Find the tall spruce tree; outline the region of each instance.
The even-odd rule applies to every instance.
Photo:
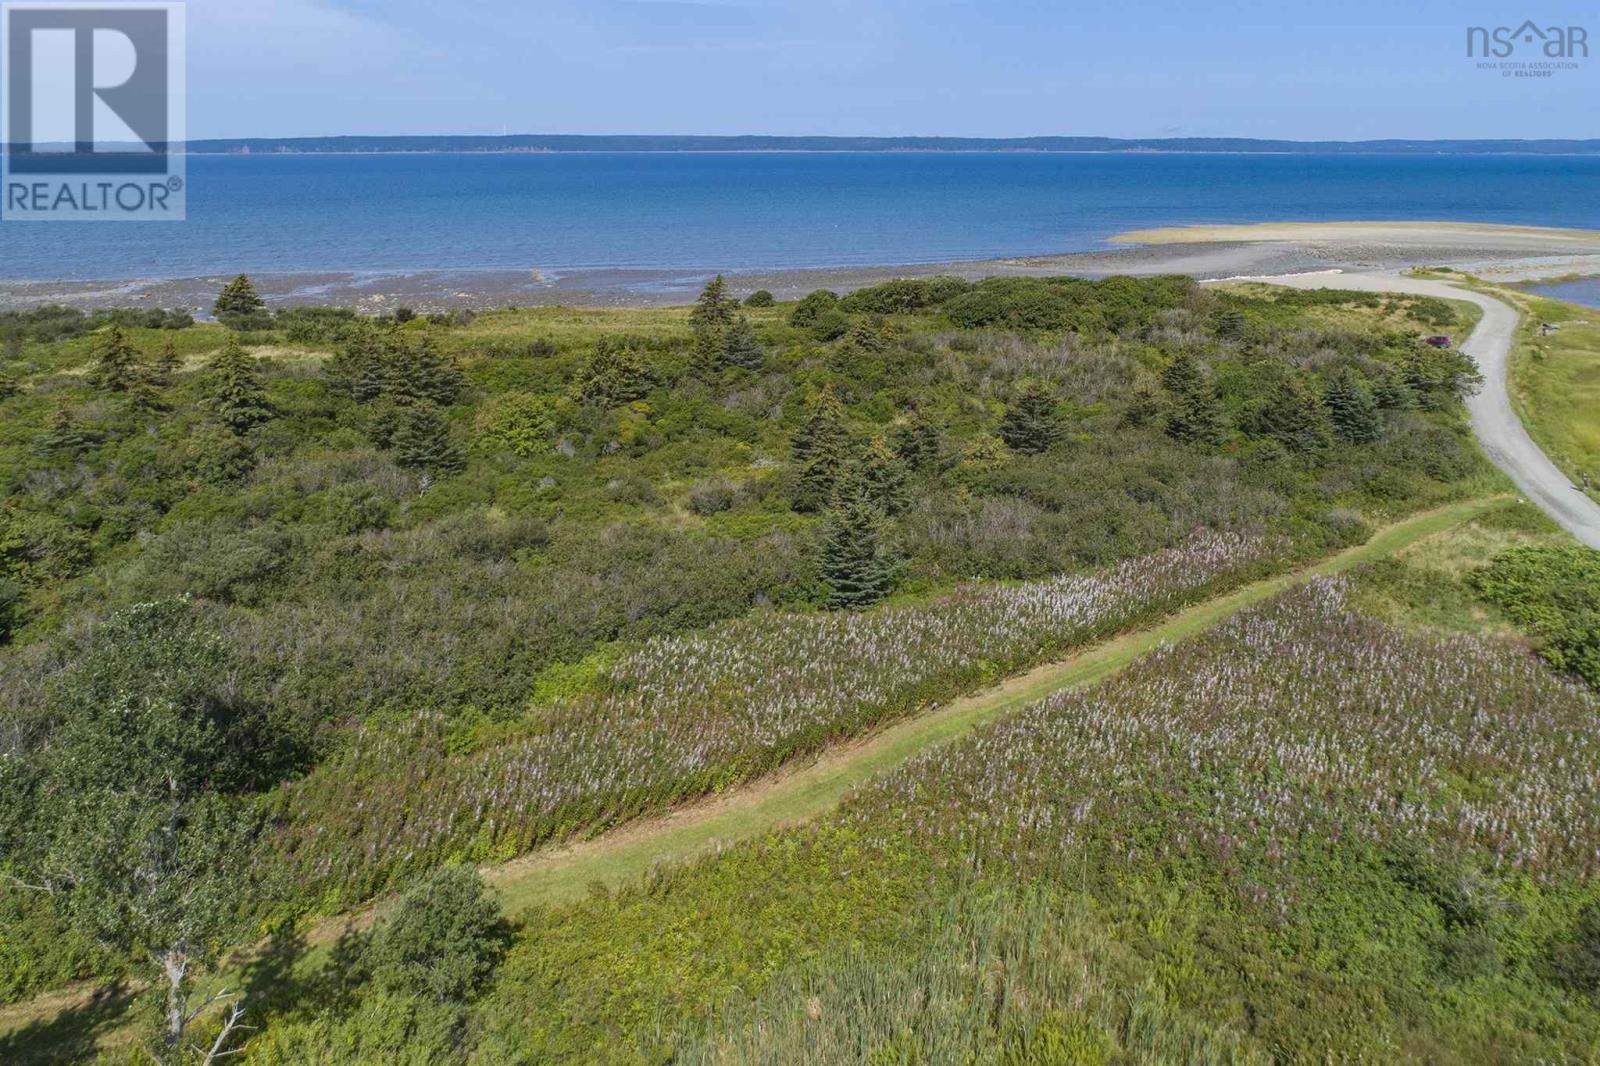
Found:
[[[133,386],[139,377],[139,354],[127,339],[121,328],[113,325],[96,349],[95,359],[87,374],[88,383],[97,390],[105,392],[123,392]]]
[[[1037,454],[1046,451],[1064,436],[1064,426],[1056,410],[1056,397],[1054,391],[1041,382],[1035,381],[1027,384],[1007,408],[999,427],[999,435],[1012,450],[1027,454]]]
[[[908,471],[904,463],[892,453],[884,439],[879,435],[870,441],[859,458],[850,465],[842,491],[863,497],[886,514],[893,515],[902,512],[909,504]]]
[[[330,385],[360,402],[370,402],[382,394],[385,377],[381,345],[377,330],[363,324],[354,328],[331,359],[324,364],[324,374]]]
[[[728,330],[724,346],[724,359],[727,364],[753,371],[761,369],[766,359],[766,353],[750,321],[746,316],[740,315]]]
[[[857,494],[848,494],[839,499],[829,511],[821,532],[820,569],[829,589],[828,605],[835,610],[864,607],[880,600],[891,590],[896,566],[885,539],[882,513],[865,498]]]
[[[452,360],[442,355],[430,342],[424,341],[420,346],[391,353],[388,363],[388,395],[399,406],[430,404],[441,407],[454,403],[459,396],[464,382],[463,376]]]
[[[895,427],[892,438],[894,453],[913,471],[920,472],[937,468],[941,461],[943,453],[943,437],[939,428],[921,408],[912,408],[905,420]]]
[[[203,385],[203,401],[219,422],[236,434],[242,435],[273,418],[275,413],[267,397],[253,358],[246,353],[235,338],[230,338],[220,354],[213,359],[207,370]]]
[[[265,323],[266,315],[265,304],[250,279],[242,273],[226,284],[216,299],[213,310],[217,319],[225,325],[237,329],[261,328]]]
[[[447,422],[433,404],[423,403],[404,408],[399,412],[392,442],[396,462],[403,466],[428,469],[448,473],[459,472],[465,465],[464,456],[450,434]]]
[[[97,445],[101,436],[80,421],[69,406],[62,404],[52,413],[49,428],[36,442],[35,449],[39,454],[68,457],[78,455]]]
[[[804,512],[819,511],[829,506],[850,459],[851,441],[842,406],[831,390],[825,390],[814,399],[807,419],[797,431],[792,442],[792,456],[797,472],[791,501],[795,509]]]
[[[1258,411],[1254,420],[1256,435],[1276,439],[1289,449],[1304,454],[1316,451],[1328,444],[1328,419],[1318,394],[1308,389],[1296,377],[1285,377],[1277,382],[1266,402]]]
[[[695,362],[698,369],[704,371],[720,370],[727,353],[727,337],[734,324],[737,302],[729,295],[725,279],[719,273],[705,286],[690,314],[690,321],[695,340]]]
[[[166,388],[172,385],[182,365],[182,361],[177,352],[174,343],[169,337],[164,343],[160,352],[147,371],[146,380],[152,385],[158,388]]]
[[[1354,443],[1364,443],[1376,440],[1380,434],[1381,428],[1376,399],[1370,390],[1347,369],[1335,374],[1325,387],[1324,400],[1333,427],[1341,438]]]
[[[1225,421],[1220,398],[1213,383],[1190,353],[1180,350],[1162,373],[1162,385],[1169,395],[1165,423],[1167,435],[1182,441],[1215,445],[1221,443],[1225,430]]]

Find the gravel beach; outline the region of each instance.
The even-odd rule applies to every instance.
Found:
[[[904,265],[728,273],[737,292],[767,288],[783,300],[820,288],[843,291],[893,278],[950,274],[971,277],[1187,273],[1203,280],[1325,271],[1391,271],[1418,265],[1448,266],[1504,281],[1600,273],[1600,231],[1459,223],[1273,223],[1237,226],[1199,226],[1136,231],[1114,237],[1109,248],[1060,255]],[[404,306],[423,312],[457,308],[549,305],[643,307],[688,304],[716,267],[700,269],[658,270],[503,271],[336,272],[251,275],[262,293],[272,305],[339,305],[377,313]],[[115,306],[183,307],[206,313],[225,276],[133,281],[0,281],[0,310],[58,303],[89,308]]]

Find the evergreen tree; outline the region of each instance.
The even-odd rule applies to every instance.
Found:
[[[342,346],[324,365],[324,374],[332,388],[351,396],[359,402],[369,402],[381,395],[385,380],[382,347],[377,331],[368,326],[362,325],[352,330]]]
[[[1378,438],[1381,426],[1376,401],[1372,393],[1352,372],[1346,370],[1336,374],[1328,383],[1324,395],[1324,401],[1333,427],[1341,438],[1356,443],[1370,442]]]
[[[766,353],[752,325],[747,317],[740,315],[727,332],[724,348],[724,360],[730,365],[753,371],[761,369],[765,362]]]
[[[88,383],[97,390],[107,392],[122,392],[128,390],[139,377],[138,353],[127,340],[120,327],[113,326],[97,349],[95,360],[87,375]]]
[[[240,274],[228,283],[220,292],[214,304],[214,316],[225,325],[235,329],[262,328],[266,319],[265,304],[247,275]]]
[[[248,442],[222,426],[203,423],[191,432],[186,443],[186,457],[188,470],[199,480],[211,484],[227,484],[241,480],[255,468],[258,459]]]
[[[1407,409],[1415,405],[1416,397],[1402,375],[1391,366],[1384,366],[1375,381],[1373,392],[1374,398],[1380,408],[1387,410],[1398,410]]]
[[[893,446],[895,454],[913,471],[920,472],[935,469],[939,466],[943,455],[943,438],[938,426],[919,408],[914,408],[903,422],[896,426],[893,432]]]
[[[404,348],[388,354],[388,395],[399,406],[430,404],[441,407],[454,403],[459,396],[464,382],[463,376],[452,360],[441,355],[431,343],[425,342],[413,350]]]
[[[630,340],[613,336],[602,338],[574,383],[574,391],[581,402],[612,406],[641,399],[651,386],[650,367],[644,356]]]
[[[1318,395],[1304,386],[1298,378],[1287,376],[1279,380],[1267,401],[1257,412],[1254,427],[1256,435],[1270,437],[1279,441],[1292,451],[1309,454],[1327,445],[1328,439],[1327,417]]]
[[[231,338],[221,353],[213,359],[207,371],[203,387],[203,399],[218,421],[236,434],[242,435],[273,418],[274,413],[257,372],[255,361],[243,349],[235,338]]]
[[[148,369],[146,380],[153,386],[159,388],[171,387],[182,364],[174,343],[169,337],[164,343],[160,353]]]
[[[848,463],[851,449],[850,433],[845,423],[844,408],[829,389],[816,397],[806,421],[795,434],[792,444],[792,455],[797,471],[792,500],[794,509],[805,512],[818,511],[828,506]]]
[[[691,312],[690,321],[695,340],[695,361],[697,369],[703,372],[713,372],[720,370],[726,354],[728,335],[734,324],[737,302],[728,293],[725,279],[719,274],[706,285]]]
[[[1165,431],[1175,439],[1195,443],[1220,444],[1224,435],[1224,419],[1221,402],[1215,387],[1197,362],[1187,351],[1180,351],[1162,372],[1162,384],[1169,394]]]
[[[126,394],[129,405],[136,413],[148,414],[170,410],[171,405],[165,400],[160,389],[149,378],[148,374],[142,374],[129,388]]]
[[[62,405],[52,414],[49,430],[38,439],[35,447],[38,452],[45,455],[75,456],[99,444],[100,435],[81,423],[68,406]]]
[[[860,495],[849,495],[838,501],[828,514],[821,533],[820,568],[829,589],[828,606],[835,609],[864,607],[881,599],[891,590],[895,568],[893,559],[884,541],[882,514]]]
[[[448,425],[436,407],[425,403],[402,409],[399,413],[392,441],[396,462],[403,466],[432,469],[448,473],[459,472],[465,465],[464,457],[451,437]]]
[[[397,357],[397,343],[375,334],[369,334],[366,340],[359,343],[348,353],[346,367],[350,375],[350,388],[352,397],[359,403],[371,403],[385,396],[390,384],[392,363]]]
[[[1128,405],[1123,414],[1123,423],[1133,426],[1143,426],[1153,423],[1159,418],[1162,408],[1161,399],[1149,379],[1137,381]]]
[[[887,515],[899,514],[909,505],[908,471],[904,463],[892,453],[884,439],[880,436],[872,439],[859,459],[850,466],[842,492],[863,497]]]
[[[1046,451],[1064,435],[1064,428],[1056,409],[1056,395],[1043,382],[1029,382],[1008,407],[998,429],[1001,439],[1014,450],[1026,454],[1036,454]]]
[[[705,329],[724,331],[732,325],[738,303],[729,294],[724,277],[719,274],[706,284],[690,314],[691,326],[697,331]]]
[[[1247,331],[1248,322],[1243,311],[1237,308],[1229,308],[1218,315],[1215,330],[1217,337],[1221,339],[1237,341],[1243,339]]]
[[[864,352],[881,353],[889,348],[888,326],[880,316],[872,319],[864,319],[854,324],[847,334],[849,343]]]

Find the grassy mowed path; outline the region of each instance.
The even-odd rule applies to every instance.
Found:
[[[834,808],[850,790],[907,759],[1054,692],[1089,685],[1112,674],[1162,644],[1178,642],[1307,578],[1334,574],[1394,554],[1418,542],[1509,503],[1514,497],[1504,495],[1466,500],[1424,512],[1381,528],[1367,542],[1304,568],[1253,583],[1175,613],[1149,627],[1113,638],[829,750],[815,759],[726,794],[690,804],[668,814],[625,825],[588,841],[539,851],[481,871],[511,918],[541,904],[557,904],[583,896],[596,883],[613,888],[636,881],[658,865],[689,860],[727,845],[812,819]],[[76,986],[0,1009],[0,1050],[9,1047],[27,1061],[48,1038],[11,1043],[5,1037],[24,1028],[73,1030],[72,1014],[99,1032],[101,1049],[127,1044],[134,1036],[128,1015],[129,988],[109,996],[95,986]],[[328,948],[346,928],[370,925],[374,908],[324,919],[305,932],[301,948],[288,967],[289,980],[312,973],[326,961]],[[202,991],[226,981],[234,988],[251,960],[241,957],[203,984]]]

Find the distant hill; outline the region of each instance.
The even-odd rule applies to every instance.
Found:
[[[413,152],[544,152],[949,151],[1313,153],[1358,154],[1383,153],[1424,154],[1600,154],[1600,140],[1416,140],[1304,141],[1221,138],[1124,139],[1097,137],[962,138],[950,137],[815,137],[759,136],[545,135],[531,134],[502,136],[351,136],[191,140],[188,151],[199,154],[240,153]]]

